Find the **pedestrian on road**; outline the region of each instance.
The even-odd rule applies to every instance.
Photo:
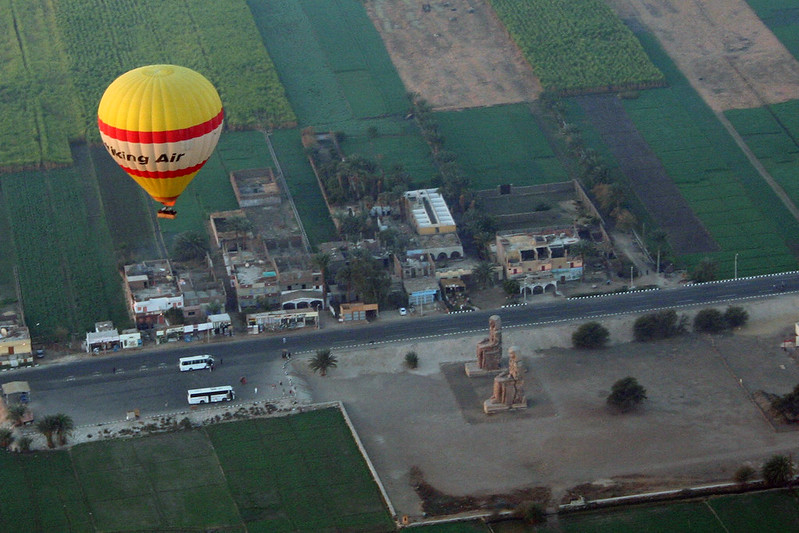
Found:
[[[240,379],[240,383],[243,385],[244,384],[246,384],[246,377],[242,376]]]
[[[113,367],[112,372],[114,375],[116,372],[116,367]]]
[[[287,343],[286,342],[286,338],[284,336],[282,339],[283,344]]]
[[[223,358],[220,357],[219,363],[220,361],[220,367],[223,363]]]

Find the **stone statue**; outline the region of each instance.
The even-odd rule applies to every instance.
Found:
[[[489,319],[489,336],[481,341],[477,345],[477,363],[466,363],[466,374],[470,377],[478,375],[484,375],[487,373],[494,373],[499,371],[502,353],[502,345],[501,318],[497,315],[492,315]]]
[[[498,411],[522,408],[527,408],[527,400],[524,391],[524,367],[518,356],[518,348],[514,346],[509,349],[509,368],[495,377],[492,397],[484,402],[484,412],[488,414]]]

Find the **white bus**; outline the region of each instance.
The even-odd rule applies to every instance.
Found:
[[[218,402],[225,401],[232,401],[235,397],[235,392],[231,386],[220,386],[216,387],[213,387],[197,389],[191,389],[187,391],[187,399],[189,404],[197,404]]]
[[[214,366],[214,360],[212,356],[208,355],[196,355],[198,356],[184,357],[179,359],[179,367],[180,371],[185,371],[209,369]]]

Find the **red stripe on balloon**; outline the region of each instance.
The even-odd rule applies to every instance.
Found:
[[[143,178],[165,179],[181,177],[199,171],[206,162],[207,159],[196,165],[182,169],[165,171],[149,171],[132,168],[122,165],[125,172],[132,176]]]
[[[120,141],[147,144],[155,144],[182,141],[202,136],[213,131],[223,122],[224,116],[224,110],[220,108],[220,112],[216,116],[209,120],[200,124],[187,128],[173,130],[152,132],[127,130],[111,126],[107,124],[98,118],[98,126],[101,133]]]

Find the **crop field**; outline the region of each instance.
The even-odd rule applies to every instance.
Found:
[[[0,63],[0,98],[4,111],[4,127],[0,134],[0,168],[13,169],[71,163],[70,142],[85,139],[97,142],[96,121],[97,105],[106,86],[124,71],[141,65],[157,63],[176,63],[196,69],[208,77],[221,93],[228,128],[241,129],[258,125],[275,126],[294,125],[296,119],[246,5],[236,0],[223,0],[209,4],[200,0],[185,0],[165,3],[157,0],[121,1],[110,4],[101,0],[0,0],[0,26],[5,30],[0,38],[3,59]]]
[[[799,118],[799,101],[793,101],[753,109],[728,111],[724,114],[730,121],[752,151],[768,172],[785,191],[795,205],[799,205],[799,153]]]
[[[342,150],[348,155],[358,154],[378,162],[386,170],[395,165],[401,165],[415,184],[427,184],[437,172],[433,165],[430,149],[420,134],[415,121],[396,116],[348,123],[338,130],[347,134],[341,144]],[[375,128],[377,137],[369,137],[368,132],[370,127]]]
[[[301,143],[301,134],[298,129],[275,131],[270,137],[279,161],[289,189],[307,235],[312,246],[320,243],[337,239],[336,229],[329,215],[317,182]]]
[[[641,36],[641,41],[660,69],[666,73],[671,87],[642,92],[637,99],[624,100],[625,109],[693,210],[722,250],[714,253],[683,256],[689,266],[708,256],[718,261],[720,277],[732,277],[735,253],[739,254],[739,274],[744,275],[794,270],[798,262],[792,251],[798,249],[799,226],[766,183],[756,172],[713,114],[651,37]]]
[[[3,237],[3,245],[14,244],[20,272],[20,281],[27,322],[33,336],[53,337],[58,331],[65,333],[93,330],[94,322],[112,319],[118,327],[126,327],[129,322],[121,289],[121,279],[117,271],[112,242],[101,206],[95,180],[89,179],[74,167],[47,171],[4,174],[0,179],[13,240],[8,235]]]
[[[0,5],[0,83],[0,104],[3,110],[3,126],[0,130],[0,169],[19,168],[53,164],[66,164],[71,162],[69,141],[82,135],[81,105],[69,75],[68,59],[59,41],[50,2],[23,0],[1,0]]]
[[[510,105],[468,109],[457,111],[435,112],[435,118],[445,139],[444,148],[458,155],[457,163],[470,179],[474,189],[486,189],[508,183],[518,186],[524,186],[566,181],[569,177],[549,145],[544,134],[537,126],[529,107],[524,103]]]
[[[207,530],[283,532],[331,530],[361,532],[393,531],[393,525],[381,496],[340,412],[334,408],[297,415],[217,424],[202,429],[135,438],[100,441],[76,445],[68,451],[0,455],[0,496],[4,502],[0,520],[0,529],[6,533],[37,531]]]
[[[378,34],[367,15],[361,2],[354,0],[289,0],[278,2],[266,2],[250,0],[249,4],[253,17],[285,87],[301,126],[336,129],[335,124],[347,120],[405,113],[408,107],[404,87]]]
[[[590,0],[578,2],[552,2],[545,0],[489,0],[492,6],[527,59],[546,90],[574,93],[625,87],[643,88],[661,85],[664,80],[663,75],[650,60],[635,36],[610,9],[605,3],[599,0]]]

